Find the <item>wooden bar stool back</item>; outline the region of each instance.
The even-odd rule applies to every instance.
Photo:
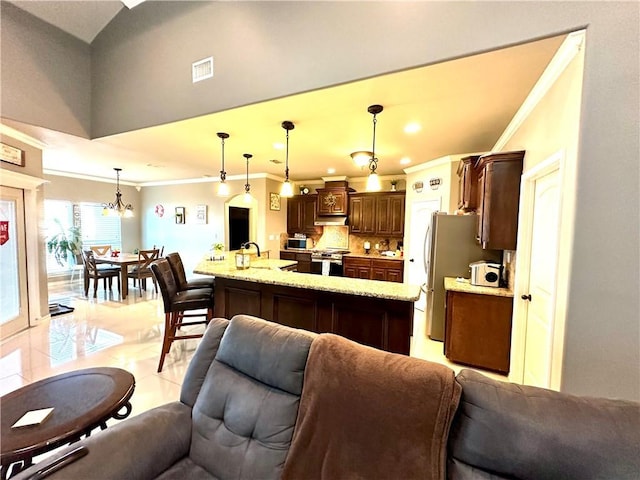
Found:
[[[151,269],[160,288],[163,300],[165,315],[165,325],[162,349],[157,372],[162,372],[165,356],[169,353],[172,343],[177,340],[201,338],[204,333],[177,335],[179,327],[202,324],[207,325],[213,317],[214,302],[212,290],[205,288],[180,291],[168,261],[165,257],[151,263]],[[205,317],[205,320],[193,321],[183,321],[187,317]],[[188,313],[197,310],[204,310],[204,312],[196,313]]]

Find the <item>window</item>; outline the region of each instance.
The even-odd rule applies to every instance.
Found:
[[[69,201],[51,200],[45,200],[44,204],[45,212],[45,233],[47,240],[58,232],[62,225],[63,231],[67,231],[71,226],[75,225],[80,227],[81,236],[83,249],[88,249],[92,246],[99,245],[110,245],[114,248],[121,249],[121,217],[106,216],[102,215],[103,208],[101,204],[91,203],[85,203],[73,204]],[[60,266],[55,259],[54,255],[49,253],[47,248],[47,269],[49,273],[67,273],[73,265]]]

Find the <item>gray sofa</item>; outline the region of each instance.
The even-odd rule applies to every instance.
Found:
[[[453,479],[640,479],[640,403],[577,397],[537,388],[497,382],[468,369],[455,376],[447,367],[366,347],[334,335],[292,329],[249,316],[236,316],[231,320],[213,319],[195,353],[183,382],[180,400],[134,416],[75,444],[14,477],[18,480],[31,478],[35,472],[78,445],[85,445],[90,453],[46,477],[53,479],[275,479],[279,478],[370,479],[446,478]]]

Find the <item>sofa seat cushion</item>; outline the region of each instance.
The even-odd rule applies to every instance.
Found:
[[[187,479],[192,480],[219,480],[203,468],[193,462],[189,457],[185,457],[173,465],[167,470],[157,477],[155,480],[183,480]]]
[[[309,356],[299,414],[292,444],[283,474],[283,479],[297,480],[326,479],[419,479],[423,480],[444,478],[446,463],[446,442],[449,429],[460,395],[460,387],[455,381],[454,372],[445,366],[364,346],[333,334],[321,334],[312,345]]]
[[[456,378],[463,388],[461,402],[452,427],[449,442],[450,458],[457,463],[449,468],[449,479],[493,478],[526,479],[638,479],[640,472],[640,404],[635,402],[574,396],[540,388],[495,381],[473,371],[465,369]],[[484,477],[474,474],[472,469],[481,470],[500,477]]]
[[[304,371],[310,346],[316,334],[282,326],[253,317],[241,315],[231,319],[223,335],[215,358],[207,372],[193,409],[193,422],[190,458],[215,477],[224,480],[251,478],[264,480],[279,478],[290,445],[298,409]]]

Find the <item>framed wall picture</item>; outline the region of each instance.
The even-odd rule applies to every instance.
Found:
[[[281,199],[279,194],[277,193],[271,192],[270,195],[270,210],[279,211],[281,208]]]
[[[207,222],[207,205],[201,204],[196,206],[196,219],[195,223],[200,224],[206,224]]]
[[[0,160],[9,163],[23,167],[25,166],[25,152],[18,148],[8,145],[4,143],[0,142]]]
[[[185,208],[183,207],[176,207],[175,210],[175,223],[178,224],[184,224],[185,222]]]

